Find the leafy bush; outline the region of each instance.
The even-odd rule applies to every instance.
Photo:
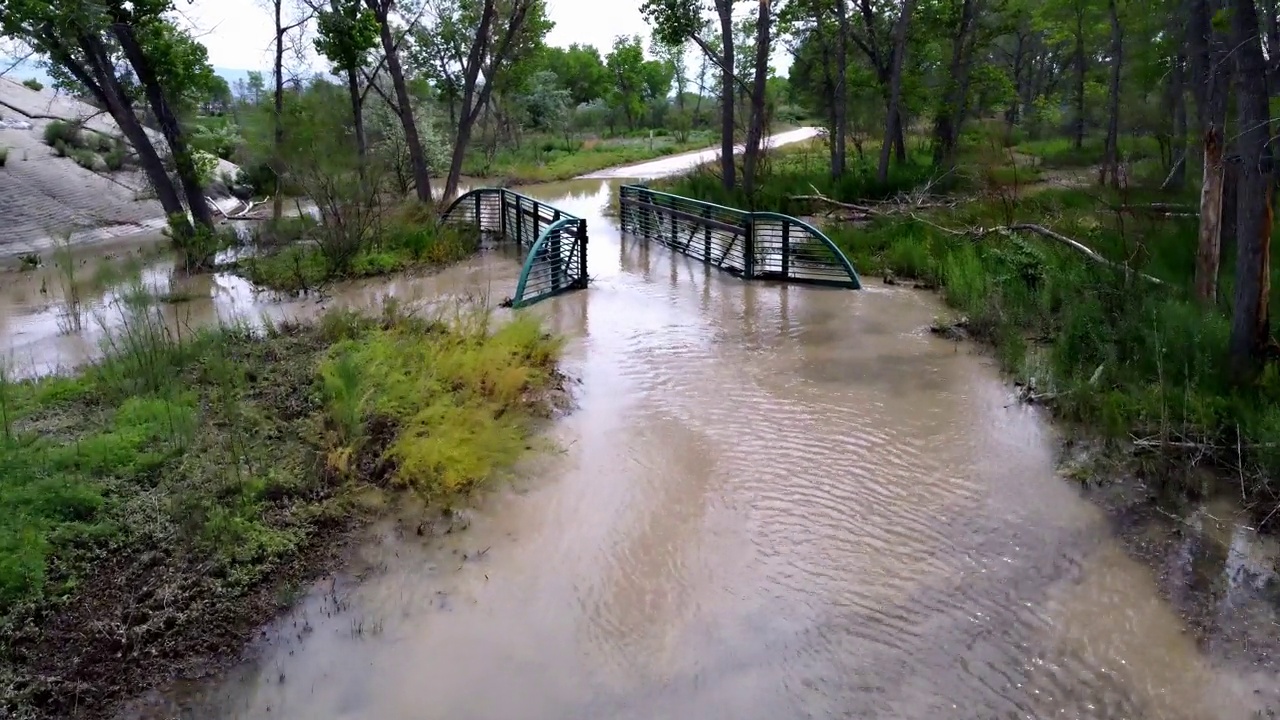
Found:
[[[38,92],[44,90],[44,85],[38,80],[34,78],[30,78],[22,81],[22,85],[30,89]]]
[[[59,142],[70,148],[82,146],[82,126],[78,123],[73,123],[55,119],[45,126],[43,133],[44,142],[48,145],[56,148]],[[61,157],[66,153],[60,153]]]

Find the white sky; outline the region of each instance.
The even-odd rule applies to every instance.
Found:
[[[241,70],[262,69],[269,67],[269,54],[273,36],[273,23],[264,0],[193,0],[186,8],[179,2],[179,8],[192,21],[209,51],[210,63],[216,67]],[[575,42],[595,45],[603,54],[608,51],[617,35],[642,35],[648,44],[649,29],[639,10],[641,0],[548,0],[549,13],[556,26],[545,39],[549,45],[566,46]],[[782,72],[790,65],[788,52],[781,50],[775,54],[774,66]]]

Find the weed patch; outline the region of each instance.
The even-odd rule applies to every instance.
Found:
[[[389,217],[370,242],[363,244],[343,264],[336,264],[320,245],[321,226],[316,221],[291,219],[263,226],[256,235],[268,251],[236,261],[233,266],[235,271],[259,287],[290,293],[308,292],[333,281],[382,276],[411,270],[435,268],[460,261],[474,254],[479,246],[479,235],[474,229],[440,224],[433,218],[420,222],[408,216]]]
[[[379,316],[334,313],[313,326],[281,325],[258,335],[236,325],[180,334],[147,296],[135,291],[120,306],[99,362],[75,375],[17,382],[0,366],[0,638],[0,714],[34,718],[109,715],[116,700],[169,675],[203,653],[236,649],[277,608],[275,580],[297,583],[318,569],[306,562],[363,515],[353,498],[374,488],[409,488],[434,500],[469,491],[506,468],[526,447],[533,422],[547,410],[559,345],[530,317],[494,329],[483,310],[447,318],[418,318],[391,308]]]

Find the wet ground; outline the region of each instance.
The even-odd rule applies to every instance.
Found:
[[[1237,524],[1230,504],[1209,505],[1182,519],[1123,521],[1057,472],[1061,438],[1037,410],[1020,405],[981,350],[932,336],[927,328],[944,309],[931,294],[872,283],[862,292],[744,283],[619,233],[608,216],[609,180],[584,180],[529,189],[529,193],[590,221],[592,287],[532,307],[569,340],[565,370],[576,378],[576,410],[547,430],[557,450],[530,458],[509,485],[481,499],[462,531],[437,540],[417,535],[414,523],[387,522],[353,560],[351,572],[319,583],[250,650],[251,659],[222,677],[154,692],[130,707],[127,717],[342,719],[799,718],[1248,718],[1280,705],[1274,659],[1276,546]],[[491,253],[437,275],[345,287],[326,301],[271,302],[234,278],[215,276],[188,291],[198,299],[170,306],[175,319],[193,325],[218,317],[307,316],[332,303],[373,304],[386,292],[404,298],[487,297],[492,305],[513,290],[518,259]],[[0,332],[35,368],[78,363],[96,331],[62,332],[34,274],[5,277]],[[169,283],[164,259],[142,271],[149,282]]]

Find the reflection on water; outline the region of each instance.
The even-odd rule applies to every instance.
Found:
[[[590,221],[592,287],[531,308],[568,339],[566,370],[579,379],[577,410],[549,430],[563,451],[529,459],[515,484],[482,500],[469,531],[430,542],[389,523],[361,553],[356,570],[373,569],[366,582],[326,581],[269,630],[252,661],[209,683],[176,686],[143,698],[125,714],[133,718],[548,718],[1244,718],[1278,700],[1275,669],[1256,643],[1274,635],[1275,606],[1257,598],[1274,592],[1276,549],[1231,521],[1231,508],[1208,506],[1182,523],[1148,527],[1150,538],[1117,537],[1110,517],[1055,474],[1057,437],[1037,411],[1018,405],[981,353],[931,336],[926,329],[940,308],[930,295],[882,285],[858,292],[737,281],[686,258],[619,235],[602,213],[611,187],[601,180],[532,188],[530,192]],[[434,276],[341,286],[327,300],[270,301],[234,277],[214,276],[173,287],[172,265],[156,260],[141,271],[142,280],[197,299],[171,306],[172,320],[193,325],[219,318],[301,317],[333,304],[372,305],[387,293],[410,300],[487,295],[492,303],[513,289],[519,258],[493,252]],[[91,350],[95,331],[61,333],[41,273],[12,277],[2,292],[8,346],[45,364],[73,364]],[[1138,546],[1164,548],[1150,562],[1134,558]]]

